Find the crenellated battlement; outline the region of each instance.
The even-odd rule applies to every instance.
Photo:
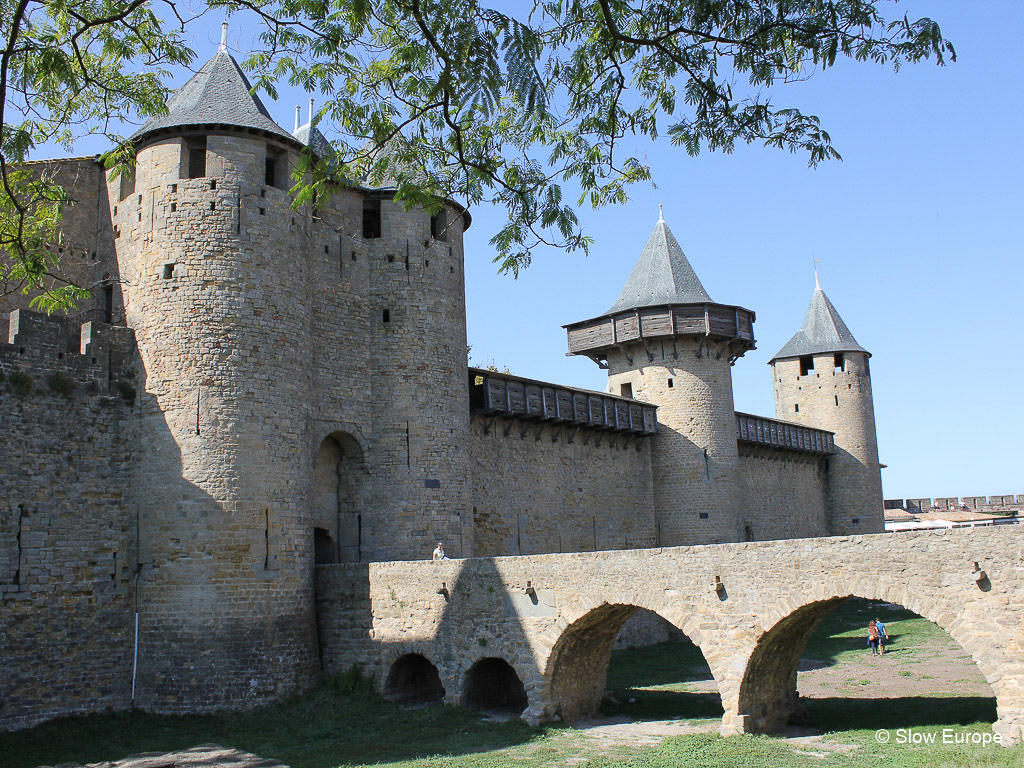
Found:
[[[132,329],[92,320],[83,323],[75,319],[17,308],[10,314],[7,333],[0,344],[0,371],[9,383],[16,374],[28,374],[36,388],[42,386],[56,374],[62,375],[69,386],[100,394],[120,394],[129,398],[135,387],[136,367],[134,363],[136,352],[134,333]]]

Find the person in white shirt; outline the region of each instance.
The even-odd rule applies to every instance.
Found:
[[[432,554],[432,560],[436,561],[439,560],[445,560],[449,559],[446,555],[444,551],[444,547],[442,542],[438,542],[436,547]]]

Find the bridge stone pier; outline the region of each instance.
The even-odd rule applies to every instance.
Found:
[[[317,566],[318,632],[323,669],[333,673],[357,663],[383,687],[430,678],[421,686],[453,704],[473,704],[484,691],[514,702],[518,691],[527,721],[573,719],[595,711],[602,696],[613,643],[620,626],[639,608],[651,610],[674,624],[701,649],[717,684],[725,710],[722,733],[771,732],[784,725],[797,708],[797,664],[809,638],[824,617],[847,596],[895,602],[936,623],[966,650],[987,680],[997,698],[998,720],[993,727],[1006,744],[1024,741],[1024,531],[1018,526],[999,527],[669,548],[440,561],[391,562]]]

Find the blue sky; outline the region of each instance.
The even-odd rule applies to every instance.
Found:
[[[860,343],[871,351],[875,404],[885,497],[945,496],[1023,493],[1024,367],[1019,352],[1020,298],[1024,283],[1021,238],[1024,155],[1021,148],[1022,59],[1017,32],[1024,27],[1024,1],[913,0],[882,4],[885,14],[935,17],[957,48],[958,62],[941,68],[929,63],[905,67],[898,73],[873,65],[846,62],[811,79],[779,89],[773,100],[818,115],[845,160],[808,169],[804,157],[757,146],[739,148],[733,155],[705,154],[693,159],[664,140],[638,146],[650,159],[656,184],[634,187],[629,204],[579,214],[596,243],[589,257],[542,249],[518,280],[496,274],[488,241],[504,220],[501,210],[476,207],[466,240],[467,312],[473,363],[506,366],[516,374],[602,390],[606,376],[588,359],[566,357],[563,324],[599,314],[612,304],[664,206],[665,217],[713,300],[755,310],[758,348],[738,361],[733,371],[736,409],[774,416],[771,376],[767,361],[799,327],[813,289],[812,259],[820,259],[821,284]],[[193,42],[199,67],[216,49],[220,18],[204,17]],[[306,94],[285,87],[277,104],[263,98],[278,123],[291,129],[296,103],[306,104]],[[229,41],[244,54],[245,32],[235,24]],[[104,149],[84,143],[78,155]]]

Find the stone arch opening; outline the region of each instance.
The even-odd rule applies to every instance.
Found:
[[[793,722],[825,730],[858,728],[869,729],[949,725],[996,721],[996,696],[975,660],[954,635],[928,617],[895,603],[844,596],[819,600],[800,607],[781,619],[761,638],[750,657],[739,689],[739,714],[746,732],[771,733]],[[885,654],[876,658],[867,642],[869,620],[883,619],[889,639]]]
[[[518,716],[527,708],[528,700],[523,683],[513,667],[503,659],[495,657],[479,659],[467,672],[463,700],[466,707],[482,712]]]
[[[385,698],[397,703],[410,705],[427,703],[442,700],[445,695],[445,689],[436,666],[420,653],[409,653],[398,658],[391,667],[386,678],[383,691]]]
[[[632,605],[606,604],[590,611],[567,627],[553,648],[547,667],[550,697],[555,713],[570,721],[594,714],[603,709],[610,713],[621,713],[637,719],[672,716],[703,717],[721,717],[723,710],[716,684],[700,649],[680,630],[655,612]]]
[[[343,562],[358,562],[363,559],[362,548],[363,517],[362,512],[363,479],[365,475],[364,452],[355,437],[345,432],[335,432],[323,439],[319,447],[313,474],[313,515],[315,562],[319,564]]]

